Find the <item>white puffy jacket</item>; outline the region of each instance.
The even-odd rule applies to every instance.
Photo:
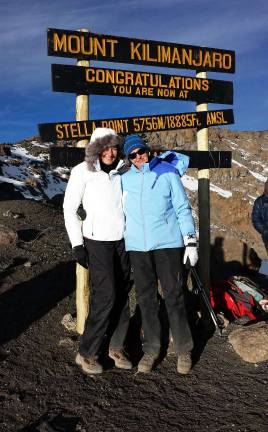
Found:
[[[121,177],[117,170],[125,163],[120,160],[116,168],[108,174],[101,170],[99,162],[96,165],[96,171],[89,171],[86,162],[82,162],[72,169],[70,178],[67,185],[63,204],[65,224],[70,241],[73,247],[83,244],[83,237],[95,240],[110,241],[119,240],[123,238],[124,226],[124,218],[122,206]],[[86,218],[82,223],[76,212],[82,202],[86,214]]]

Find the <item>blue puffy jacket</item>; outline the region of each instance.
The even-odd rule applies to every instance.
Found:
[[[183,237],[189,235],[195,234],[195,227],[188,198],[183,187],[180,177],[187,169],[189,161],[189,157],[173,152],[167,152],[159,157],[155,157],[148,163],[144,164],[139,171],[133,164],[129,171],[122,175],[123,201],[123,208],[126,218],[126,224],[124,236],[126,246],[126,250],[139,251],[148,251],[156,249],[184,247]]]
[[[255,200],[252,213],[252,222],[255,229],[267,240],[268,240],[268,195],[262,195]]]

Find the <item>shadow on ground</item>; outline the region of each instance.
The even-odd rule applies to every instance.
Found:
[[[33,323],[42,317],[57,305],[61,300],[67,296],[74,290],[75,284],[75,272],[73,263],[60,263],[52,269],[39,275],[36,277],[22,283],[15,285],[10,289],[0,295],[0,326],[1,330],[0,337],[0,344],[4,344],[13,339],[15,339],[29,327]]]

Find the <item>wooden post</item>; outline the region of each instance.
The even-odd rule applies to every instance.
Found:
[[[200,277],[203,284],[208,294],[209,293],[210,283],[210,178],[209,169],[198,169],[198,196],[199,218],[199,260],[198,264]],[[208,128],[203,128],[197,131],[197,147],[199,151],[209,151]],[[208,111],[208,103],[196,104],[196,111]],[[207,72],[199,72],[195,74],[197,78],[207,78]]]
[[[83,334],[85,321],[89,312],[89,270],[86,269],[78,264],[76,266],[76,300],[77,320],[77,324],[76,329],[79,334]],[[89,95],[80,95],[80,94],[76,96],[76,120],[78,121],[89,120]],[[89,61],[83,60],[77,60],[77,66],[84,66],[89,67]],[[76,147],[85,147],[89,140],[82,140],[76,143]],[[90,30],[84,29],[79,30],[82,31],[88,31]]]

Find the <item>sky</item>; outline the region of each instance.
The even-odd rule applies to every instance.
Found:
[[[223,1],[207,0],[57,0],[50,1],[36,0],[0,0],[0,26],[1,30],[0,45],[1,60],[0,75],[0,143],[7,142],[12,143],[38,134],[37,124],[75,121],[75,94],[53,92],[51,81],[51,63],[76,64],[74,59],[47,56],[47,28],[55,28],[73,30],[85,28],[96,33],[209,47],[236,51],[236,73],[232,74],[209,72],[207,78],[234,81],[234,109],[235,123],[228,128],[241,131],[248,130],[256,131],[267,130],[268,88],[268,0],[227,0]],[[195,111],[195,102],[183,101],[90,95],[90,119],[94,119],[187,112]],[[194,75],[194,71],[127,65],[123,65],[127,69],[181,75]],[[121,64],[98,62],[91,61],[91,65],[100,67],[123,68]],[[209,104],[208,109],[225,109],[233,106]]]

